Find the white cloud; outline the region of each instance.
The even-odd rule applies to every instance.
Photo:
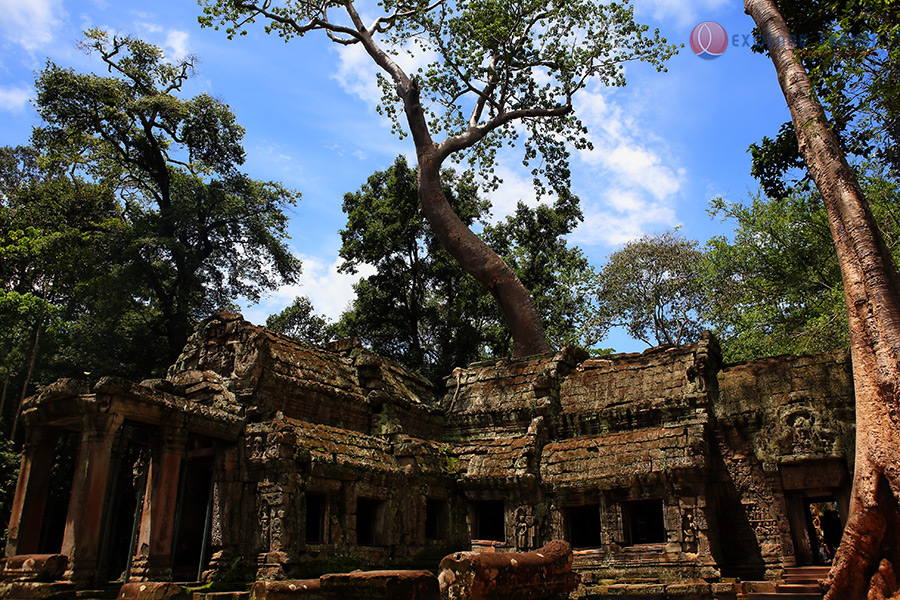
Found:
[[[37,50],[53,41],[55,29],[59,26],[61,20],[66,14],[62,8],[62,0],[0,0],[0,14],[4,15],[0,23],[0,31],[3,37],[31,51]]]
[[[668,152],[665,143],[654,136],[650,127],[643,123],[634,106],[615,104],[614,97],[596,89],[584,91],[580,97],[576,97],[576,110],[590,131],[589,138],[594,146],[593,150],[579,152],[578,157],[586,167],[593,181],[603,182],[603,189],[595,192],[595,197],[581,193],[585,221],[572,236],[573,241],[587,245],[617,245],[641,236],[653,227],[669,227],[677,224],[673,206],[686,178],[686,171],[677,164],[677,159]]]
[[[174,30],[170,30],[167,35],[164,47],[168,52],[170,59],[177,61],[183,59],[189,54],[188,39],[189,35],[187,31]]]
[[[339,59],[339,65],[338,70],[334,77],[345,91],[360,98],[373,108],[380,103],[382,94],[377,82],[377,74],[386,75],[359,44],[346,47],[342,46],[337,48]],[[424,68],[435,59],[436,55],[433,51],[423,49],[416,44],[412,44],[406,49],[401,50],[397,56],[391,58],[410,76],[418,72],[419,68]]]
[[[538,202],[534,185],[529,173],[523,170],[519,172],[501,163],[495,169],[495,174],[504,181],[497,190],[489,193],[488,197],[492,205],[490,222],[497,223],[514,212],[520,200],[530,207],[536,206]]]
[[[377,84],[376,75],[380,70],[360,44],[356,44],[351,46],[339,48],[339,68],[334,77],[345,91],[360,98],[373,107],[381,101],[381,92]]]
[[[154,20],[154,15],[145,13],[135,13],[139,20],[135,21],[135,26],[145,39],[152,40],[156,44],[162,47],[165,52],[167,61],[178,61],[184,58],[190,53],[189,43],[189,33],[183,30],[169,29]]]
[[[33,90],[26,87],[20,87],[4,88],[0,87],[0,110],[15,112],[20,112],[26,107],[33,94]]]
[[[595,245],[599,244],[616,246],[638,238],[654,229],[669,228],[678,224],[674,210],[666,204],[648,201],[627,190],[614,189],[609,192],[598,202],[585,203],[583,207],[585,221],[572,235],[571,240],[574,244]]]
[[[325,316],[333,321],[338,319],[343,311],[348,308],[355,296],[352,285],[364,277],[375,274],[375,268],[368,265],[361,265],[357,274],[353,275],[338,273],[337,268],[344,261],[339,258],[330,263],[318,257],[302,255],[303,271],[298,284],[283,287],[274,292],[271,296],[255,306],[246,308],[243,314],[250,321],[257,324],[264,324],[267,317],[280,311],[291,304],[296,297],[305,295],[309,297],[317,313]]]
[[[716,13],[722,8],[733,3],[732,0],[633,0],[638,20],[649,15],[655,20],[665,23],[673,23],[680,28],[692,25],[704,20],[711,20]]]
[[[139,21],[134,24],[139,28],[139,29],[147,33],[152,34],[160,33],[163,31],[163,27],[156,23],[145,21]],[[139,16],[145,17],[150,15],[143,14]]]

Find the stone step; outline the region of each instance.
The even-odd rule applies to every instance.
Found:
[[[776,584],[776,593],[812,593],[821,595],[822,593],[821,589],[817,583],[802,583],[798,584],[790,583]]]
[[[808,584],[817,585],[818,581],[826,578],[830,570],[830,567],[824,566],[808,566],[804,567],[794,567],[785,569],[783,580],[787,584]]]
[[[746,595],[747,600],[822,600],[822,593],[785,593],[751,592]]]
[[[804,567],[790,567],[785,569],[784,572],[785,577],[790,576],[813,576],[824,577],[830,571],[830,567],[826,566],[806,566]]]

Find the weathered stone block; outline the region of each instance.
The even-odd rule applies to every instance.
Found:
[[[710,584],[703,582],[688,582],[684,583],[676,583],[667,585],[666,590],[666,594],[667,598],[676,598],[686,600],[695,598],[700,599],[706,597],[710,594]]]
[[[174,583],[166,582],[133,582],[124,584],[120,589],[117,598],[120,600],[187,600],[189,596],[184,589]]]
[[[350,573],[325,575],[320,578],[322,591],[328,600],[439,600],[440,594],[437,577],[427,571],[411,570],[385,571],[355,571]]]
[[[551,598],[573,591],[577,586],[579,579],[571,570],[573,555],[568,543],[556,540],[533,552],[519,553],[488,553],[462,552],[449,555],[441,561],[438,579],[441,587],[441,595],[444,600],[538,600]]]
[[[70,582],[11,582],[0,584],[0,599],[5,600],[62,600],[70,597],[74,595],[74,585]]]
[[[0,579],[7,581],[41,581],[48,582],[61,579],[67,565],[67,557],[60,554],[29,554],[9,557],[0,560]]]

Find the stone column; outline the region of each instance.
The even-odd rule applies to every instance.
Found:
[[[88,413],[83,416],[83,425],[68,509],[61,553],[69,557],[68,568],[64,575],[66,579],[83,581],[95,579],[97,572],[97,564],[105,513],[107,509],[108,491],[112,473],[110,468],[113,442],[123,420],[123,416],[106,413]]]
[[[187,432],[183,427],[174,424],[162,427],[159,443],[153,450],[142,511],[137,550],[133,564],[130,581],[170,581],[172,574],[172,561],[174,526],[178,497],[179,479],[186,450]]]
[[[59,434],[57,430],[42,426],[28,428],[26,442],[21,461],[17,485],[12,505],[5,556],[37,553],[42,527],[49,484],[49,477],[53,463],[55,447]]]

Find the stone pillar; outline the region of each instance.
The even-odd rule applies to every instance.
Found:
[[[95,579],[97,572],[97,564],[105,513],[107,509],[108,491],[112,473],[110,467],[114,440],[123,420],[123,416],[106,413],[88,413],[83,416],[83,425],[68,509],[61,553],[69,557],[68,568],[64,575],[66,579],[82,581]]]
[[[12,505],[5,556],[37,553],[41,533],[48,490],[50,473],[53,463],[55,447],[59,434],[57,430],[48,427],[36,426],[28,429],[26,442],[21,461],[17,485]]]
[[[159,443],[153,450],[142,511],[137,550],[133,564],[130,581],[170,581],[172,574],[172,561],[174,526],[177,505],[180,473],[186,450],[187,432],[183,427],[173,424],[162,428]]]

